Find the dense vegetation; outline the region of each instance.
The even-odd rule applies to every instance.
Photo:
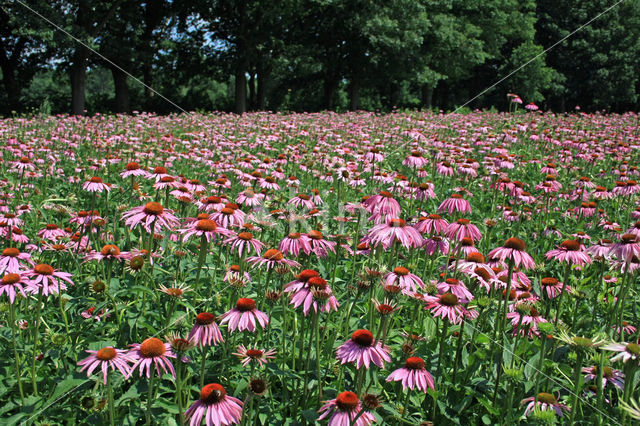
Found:
[[[6,114],[34,109],[56,113],[156,111],[162,113],[177,111],[176,107],[144,87],[25,7],[30,7],[148,85],[188,110],[292,110],[299,111],[412,108],[453,109],[614,5],[606,14],[535,60],[496,89],[489,90],[469,105],[473,108],[507,108],[506,91],[516,92],[527,102],[543,103],[543,108],[564,111],[580,106],[583,111],[636,109],[638,105],[640,36],[640,3],[634,1],[600,0],[575,2],[568,0],[309,0],[123,1],[16,0],[3,4],[0,13],[0,66],[4,88],[0,96],[0,112]]]

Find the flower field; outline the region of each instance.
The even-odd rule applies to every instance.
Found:
[[[640,263],[640,125],[638,115],[554,114],[531,110],[520,113],[425,114],[416,112],[384,115],[361,113],[207,115],[203,114],[19,118],[0,121],[1,152],[0,209],[0,352],[0,423],[34,425],[233,425],[321,425],[631,424],[640,418],[637,371],[640,366],[638,282]]]

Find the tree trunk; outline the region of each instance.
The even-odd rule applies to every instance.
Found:
[[[434,88],[430,86],[426,85],[425,84],[422,88],[422,101],[423,107],[427,109],[431,109],[432,107],[433,94]]]
[[[350,110],[355,111],[359,109],[360,105],[360,79],[356,75],[353,79],[350,85]]]
[[[244,114],[247,110],[247,92],[246,69],[246,60],[240,59],[236,67],[235,76],[235,112],[238,114]]]
[[[257,73],[258,80],[257,85],[256,104],[257,110],[264,111],[266,108],[266,93],[270,78],[270,71],[263,66],[259,66]]]
[[[335,78],[331,75],[325,76],[323,95],[323,105],[324,109],[328,110],[332,110],[334,107],[335,90],[336,92],[338,84],[337,78]]]
[[[118,113],[130,113],[130,101],[128,88],[127,83],[127,75],[118,68],[113,67],[111,69],[114,82],[115,92],[115,111]]]
[[[249,82],[249,110],[254,111],[256,108],[256,84],[255,71],[252,66],[251,68]]]
[[[87,50],[84,46],[80,46],[76,50],[72,58],[72,63],[70,71],[71,87],[72,91],[71,110],[72,115],[84,115],[85,111],[85,92],[86,74],[87,58],[88,54]]]
[[[18,85],[17,81],[15,77],[15,70],[6,65],[1,67],[2,72],[3,84],[5,88],[7,99],[7,105],[3,108],[9,113],[19,110],[19,103],[20,89]]]

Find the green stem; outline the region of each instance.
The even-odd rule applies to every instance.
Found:
[[[582,376],[581,371],[584,354],[582,349],[578,349],[577,356],[576,364],[574,368],[574,389],[573,400],[571,410],[570,420],[569,424],[574,424],[575,417],[577,410],[578,412],[580,398],[579,397],[581,390],[582,380]],[[602,374],[599,371],[598,374]]]
[[[112,379],[111,374],[108,374],[107,379],[108,406],[109,414],[109,422],[111,426],[114,426],[115,418],[114,402],[113,393]]]
[[[145,424],[146,426],[150,426],[151,424],[151,410],[153,399],[153,389],[155,374],[152,370],[151,375],[149,382],[148,395],[145,416],[146,414],[146,420]]]
[[[22,376],[20,366],[20,360],[17,348],[16,339],[16,328],[15,309],[13,303],[10,303],[10,320],[12,332],[12,341],[13,345],[15,366],[16,372],[16,376],[22,405],[24,405],[24,394],[21,381]]]

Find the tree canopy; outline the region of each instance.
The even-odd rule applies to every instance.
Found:
[[[413,108],[453,109],[482,92],[468,107],[507,109],[507,92],[517,93],[522,99],[560,112],[574,109],[619,111],[638,108],[640,60],[640,3],[626,0],[545,53],[547,49],[616,3],[612,0],[577,2],[563,0],[232,0],[194,1],[146,0],[142,2],[87,0],[13,0],[0,4],[0,69],[4,90],[0,95],[0,113],[5,115],[36,110],[55,113],[130,112],[140,110],[168,113],[177,108],[154,93],[154,89],[187,110],[228,110],[240,113],[255,110],[290,110],[299,111]],[[83,42],[85,47],[29,10],[26,5]],[[520,70],[493,89],[484,90],[522,66]],[[133,80],[131,76],[145,83],[146,87]]]

